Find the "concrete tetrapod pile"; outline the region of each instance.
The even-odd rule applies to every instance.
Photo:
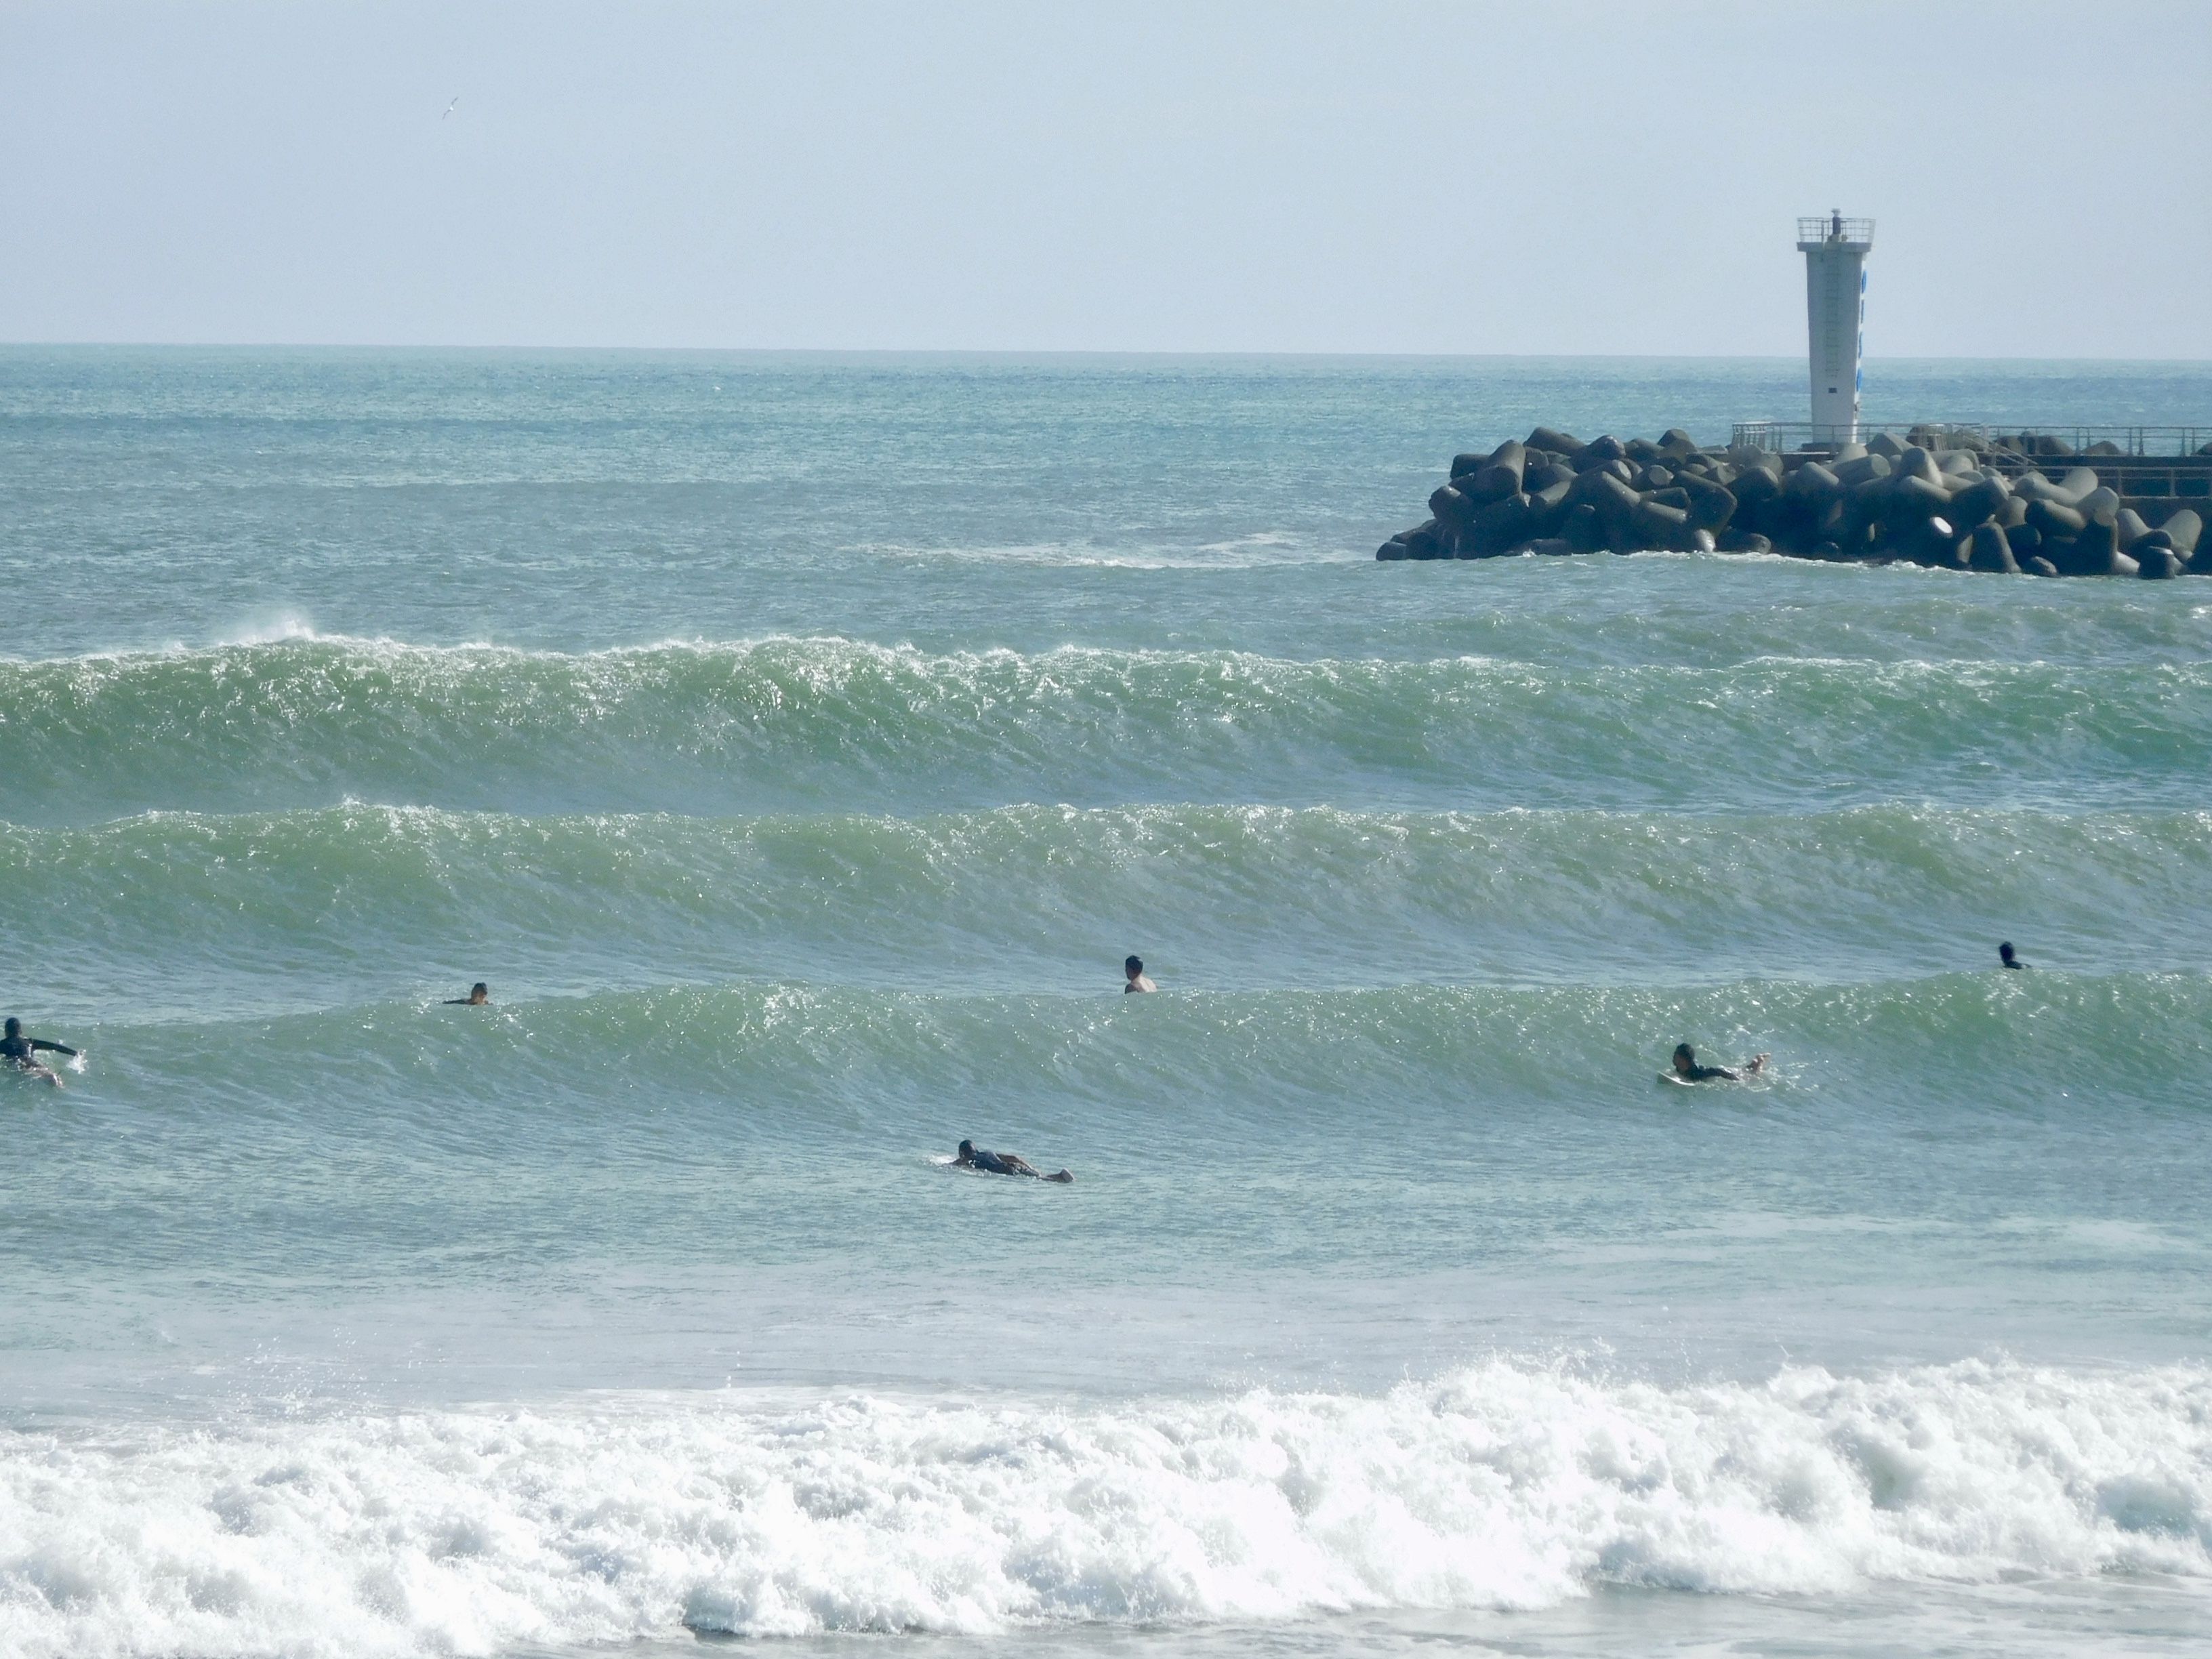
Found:
[[[1376,550],[1379,560],[1494,557],[1502,555],[1681,550],[1770,552],[1836,562],[1894,562],[2004,574],[2167,576],[2212,573],[2212,554],[2195,566],[2203,517],[2170,499],[2123,499],[2087,466],[2069,466],[2056,479],[2027,465],[2017,447],[1969,447],[1909,444],[1886,434],[1830,452],[1781,453],[1750,447],[1703,448],[1678,428],[1654,441],[1601,437],[1587,443],[1541,426],[1525,440],[1454,458],[1449,480],[1430,497],[1431,520],[1394,537]]]

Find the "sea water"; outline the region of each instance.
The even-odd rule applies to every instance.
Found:
[[[1668,555],[1378,566],[1452,456],[1533,426],[1701,437],[1802,405],[1796,363],[884,358],[14,349],[0,354],[0,944],[9,1012],[85,1052],[61,1090],[0,1079],[0,1653],[32,1656],[671,1654],[738,1637],[817,1655],[1513,1652],[2182,1653],[2212,1633],[2212,584],[2063,581]],[[2212,424],[2212,367],[1885,363],[1869,371],[1875,417]],[[1681,1040],[1711,1059],[1775,1058],[1745,1086],[1666,1087],[1656,1076]],[[948,1170],[961,1138],[1076,1172],[1072,1188]],[[1121,994],[1131,951],[1162,993]]]

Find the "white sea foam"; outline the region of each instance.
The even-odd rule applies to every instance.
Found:
[[[804,1403],[629,1395],[556,1410],[351,1417],[199,1432],[133,1429],[82,1437],[19,1434],[0,1449],[0,1651],[23,1656],[475,1653],[682,1632],[982,1632],[1039,1622],[1268,1620],[1343,1608],[1543,1607],[1605,1582],[1711,1592],[1838,1593],[1872,1579],[1983,1582],[2009,1575],[2153,1571],[2203,1581],[2212,1569],[2212,1370],[2185,1369],[2092,1374],[1971,1363],[1856,1380],[1800,1369],[1759,1383],[1670,1388],[1501,1361],[1375,1396],[1270,1394],[1108,1408],[935,1403],[857,1396]]]
[[[874,544],[867,551],[916,562],[1029,566],[1060,568],[1109,568],[1145,570],[1223,570],[1310,566],[1318,563],[1370,562],[1373,556],[1364,548],[1346,548],[1282,532],[1258,532],[1233,538],[1194,544],[1158,543],[1101,548],[1094,543],[1052,541],[998,544],[923,546],[897,543]]]

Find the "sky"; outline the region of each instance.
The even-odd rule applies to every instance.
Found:
[[[1804,350],[1804,284],[1794,221],[1835,207],[1877,220],[1867,327],[1870,356],[2212,358],[2212,0],[1916,0],[1298,3],[171,3],[0,0],[0,340],[956,350],[1794,356]]]

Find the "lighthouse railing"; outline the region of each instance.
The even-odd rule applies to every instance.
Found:
[[[1800,217],[1797,222],[1800,248],[1808,244],[1840,243],[1870,245],[1874,238],[1875,222],[1871,218],[1822,216],[1816,217]]]

